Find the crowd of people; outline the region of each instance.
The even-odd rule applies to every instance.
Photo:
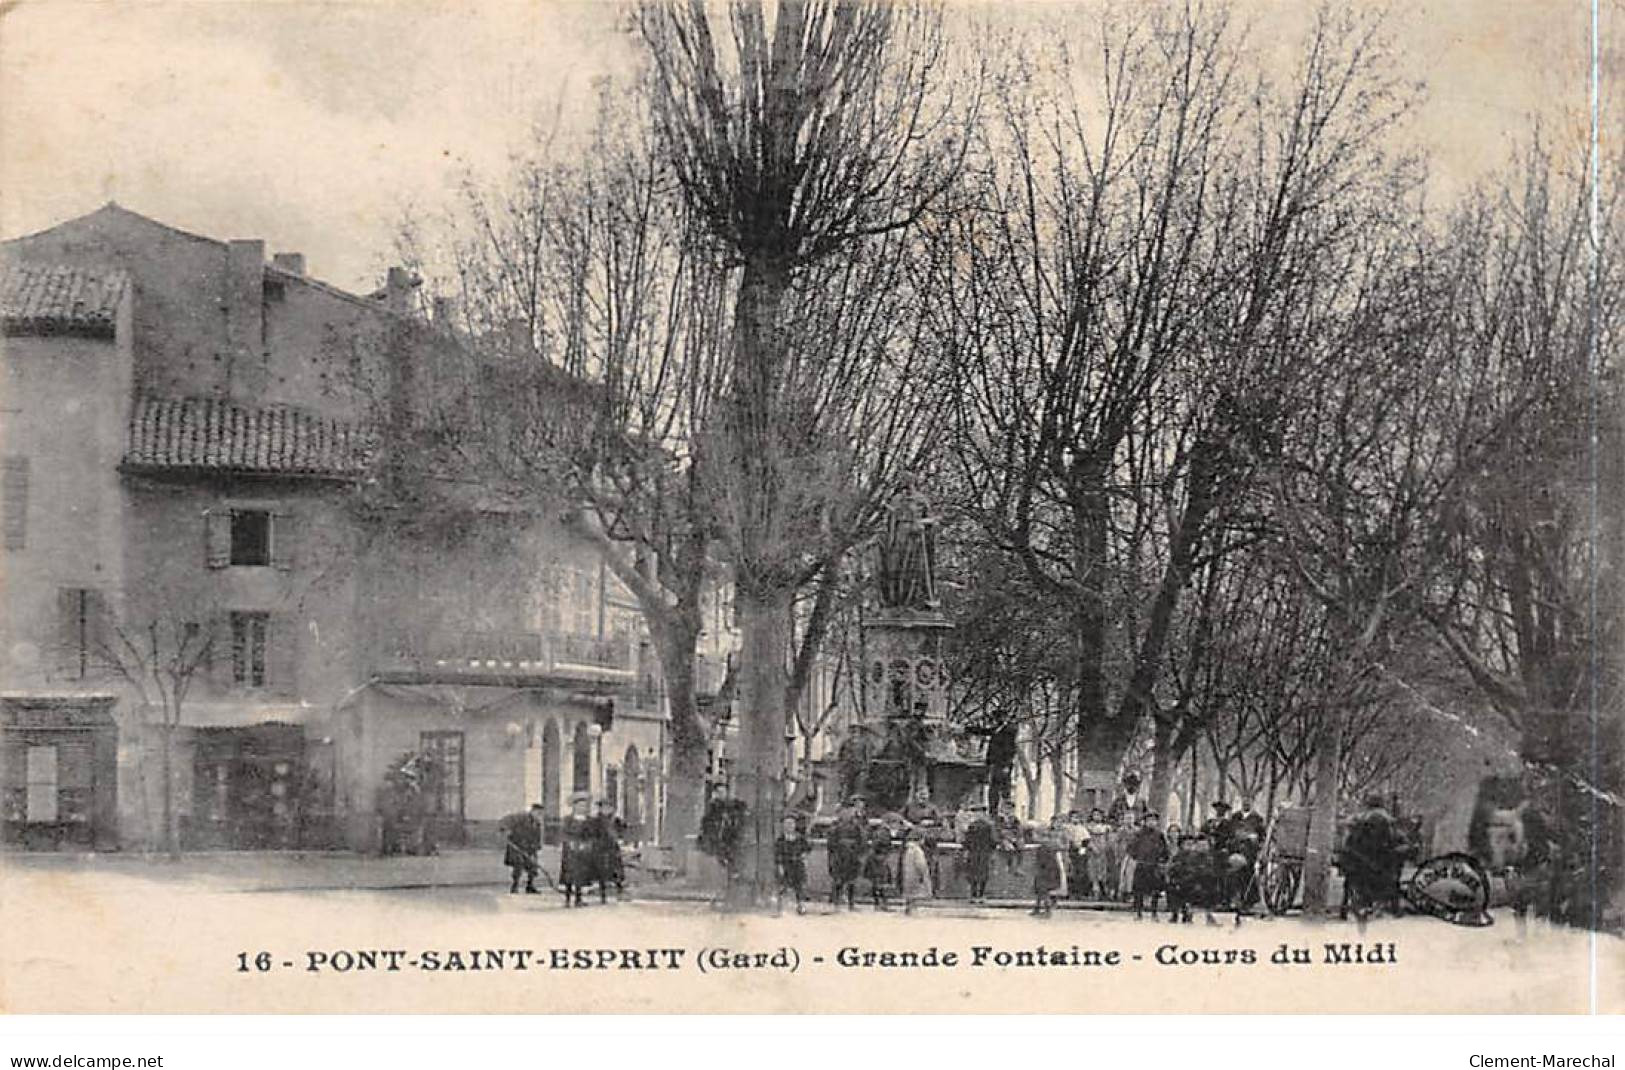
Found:
[[[1137,915],[1158,915],[1159,901],[1165,896],[1170,920],[1190,920],[1192,908],[1245,910],[1258,899],[1256,864],[1265,833],[1265,819],[1248,804],[1232,814],[1227,802],[1217,802],[1211,820],[1186,834],[1176,824],[1165,829],[1139,795],[1137,778],[1129,777],[1111,808],[1057,815],[1047,827],[1021,824],[1004,807],[995,812],[976,804],[946,816],[919,802],[900,812],[871,817],[861,795],[846,800],[833,822],[823,829],[832,905],[856,909],[861,895],[879,910],[899,899],[908,914],[942,889],[941,866],[951,857],[973,903],[985,901],[997,864],[1015,873],[1026,850],[1032,847],[1032,914],[1049,915],[1064,898],[1132,902]],[[804,911],[812,840],[806,819],[793,815],[784,817],[773,848],[781,908],[792,902],[798,912]],[[715,857],[732,882],[743,825],[743,804],[722,794],[707,810],[700,837],[700,848]]]
[[[1192,908],[1201,908],[1211,920],[1213,911],[1221,909],[1247,910],[1259,899],[1256,865],[1265,836],[1265,819],[1248,803],[1234,813],[1224,799],[1214,803],[1212,817],[1199,827],[1184,831],[1178,824],[1161,825],[1160,816],[1139,798],[1137,779],[1125,783],[1127,790],[1108,810],[1092,809],[1086,816],[1076,811],[1054,817],[1040,846],[1035,873],[1034,914],[1051,913],[1058,897],[1132,903],[1136,916],[1159,916],[1159,904],[1165,899],[1169,921],[1190,921]]]
[[[846,799],[835,818],[820,829],[826,850],[831,904],[856,910],[860,896],[882,911],[898,899],[908,914],[943,890],[942,867],[949,858],[972,903],[985,902],[997,864],[1016,874],[1030,849],[1032,915],[1049,916],[1062,898],[1131,904],[1135,916],[1188,924],[1198,910],[1213,924],[1217,911],[1248,912],[1262,900],[1259,860],[1266,838],[1266,819],[1247,801],[1234,811],[1225,799],[1212,803],[1210,817],[1196,828],[1165,825],[1140,794],[1138,778],[1130,775],[1110,807],[1058,814],[1045,826],[1020,823],[1007,809],[973,805],[945,815],[921,799],[899,812],[870,817],[864,797]],[[1345,910],[1398,909],[1399,872],[1407,847],[1399,826],[1374,798],[1346,826],[1338,859],[1345,876]],[[589,817],[587,795],[578,794],[560,828],[562,854],[558,884],[568,906],[581,906],[585,890],[595,884],[604,903],[612,886],[623,897],[626,883],[618,820],[606,801]],[[730,900],[736,882],[748,817],[745,803],[718,786],[704,811],[697,846],[716,860],[725,876],[724,900]],[[791,813],[781,819],[773,854],[780,906],[805,912],[813,830],[810,815]],[[503,819],[504,863],[511,872],[510,893],[536,893],[543,832],[541,805]]]

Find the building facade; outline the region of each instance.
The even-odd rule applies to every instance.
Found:
[[[613,800],[635,839],[658,834],[665,735],[658,675],[634,602],[607,577],[594,550],[546,517],[469,502],[427,519],[376,507],[377,403],[414,364],[457,342],[413,316],[412,280],[397,268],[375,295],[352,295],[310,277],[299,254],[267,256],[260,241],[214,241],[113,206],[0,246],[0,378],[4,608],[0,615],[0,769],[7,843],[146,847],[173,828],[185,848],[378,847],[390,772],[404,756],[426,757],[435,774],[422,785],[422,806],[439,842],[486,842],[502,815],[539,800],[555,818],[575,791]]]

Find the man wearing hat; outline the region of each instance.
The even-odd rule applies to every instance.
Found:
[[[1147,811],[1129,844],[1129,856],[1135,863],[1131,880],[1133,902],[1136,920],[1142,917],[1145,904],[1148,899],[1152,919],[1156,921],[1158,896],[1164,888],[1163,867],[1171,855],[1166,840],[1158,825],[1158,816],[1155,812]]]
[[[1114,825],[1136,827],[1141,823],[1148,807],[1148,803],[1140,790],[1141,780],[1137,773],[1131,771],[1124,775],[1122,782],[1122,791],[1111,804],[1108,815],[1110,822]]]
[[[747,806],[743,799],[732,798],[725,783],[719,783],[714,786],[701,821],[697,845],[700,850],[714,858],[723,871],[725,885],[722,896],[724,903],[731,903],[734,897],[740,852],[746,827]]]
[[[1379,906],[1395,907],[1398,901],[1402,845],[1394,819],[1387,811],[1380,795],[1367,795],[1361,812],[1350,822],[1340,857],[1345,883],[1342,917],[1352,909],[1362,918]]]
[[[1237,828],[1227,800],[1220,798],[1211,803],[1211,817],[1201,826],[1201,834],[1206,839],[1212,858],[1217,885],[1215,906],[1230,907],[1243,891],[1246,873],[1237,873],[1245,867],[1245,859],[1237,859],[1235,850]]]
[[[1260,883],[1257,877],[1257,864],[1267,829],[1265,819],[1256,811],[1251,797],[1244,797],[1238,810],[1231,818],[1231,845],[1232,856],[1240,854],[1246,863],[1238,876],[1233,896],[1238,909],[1249,909],[1259,900]]]
[[[990,876],[993,856],[997,846],[997,836],[985,806],[978,805],[970,808],[963,828],[959,831],[960,841],[964,854],[970,901],[974,903],[984,899]]]
[[[598,813],[592,821],[592,837],[595,875],[598,881],[601,902],[607,902],[607,884],[614,883],[618,896],[625,897],[625,870],[619,842],[624,825],[614,811],[614,803],[609,799],[600,799],[597,805]]]
[[[838,907],[844,892],[849,909],[855,909],[855,884],[862,874],[864,862],[869,850],[869,830],[864,814],[864,801],[862,796],[852,796],[842,809],[839,817],[830,830],[827,839],[828,865],[832,888],[831,903]]]
[[[540,871],[537,856],[541,846],[543,805],[539,802],[530,804],[529,809],[511,814],[502,819],[499,826],[505,837],[504,864],[511,872],[510,894],[518,894],[521,875],[525,877],[525,893],[535,894],[539,892],[534,882]]]
[[[1202,825],[1201,832],[1208,840],[1211,847],[1216,851],[1229,852],[1232,843],[1234,828],[1228,801],[1221,798],[1211,803],[1211,817]]]
[[[562,852],[559,881],[560,887],[564,894],[566,906],[582,906],[582,889],[595,879],[594,834],[594,823],[588,814],[590,795],[586,792],[578,792],[571,796],[572,814],[563,821],[561,830]]]

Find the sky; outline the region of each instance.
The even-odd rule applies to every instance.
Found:
[[[81,0],[16,0],[0,4],[0,238],[36,231],[113,201],[173,225],[219,238],[264,237],[269,251],[304,252],[310,273],[351,290],[371,290],[388,262],[397,222],[410,207],[430,211],[446,201],[463,173],[492,174],[541,127],[585,122],[597,78],[627,67],[635,47],[616,8],[600,0],[207,0],[106,3]],[[1411,135],[1431,148],[1442,186],[1453,189],[1500,163],[1533,114],[1573,126],[1586,111],[1590,4],[1581,0],[1411,0],[1390,11],[1410,71],[1428,87]],[[1242,0],[1264,43],[1288,40],[1305,21],[1306,2]],[[1612,32],[1621,0],[1608,0],[1603,38]]]

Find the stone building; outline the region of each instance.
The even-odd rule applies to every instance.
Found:
[[[416,316],[413,280],[397,268],[374,295],[354,295],[310,277],[300,254],[266,255],[262,241],[221,241],[184,232],[114,205],[0,246],[0,393],[4,547],[0,547],[0,789],[9,843],[144,846],[162,839],[165,782],[183,846],[195,848],[376,847],[384,774],[401,754],[430,754],[437,772],[423,794],[440,842],[482,842],[503,814],[540,800],[555,817],[575,790],[613,799],[638,838],[654,838],[660,815],[665,738],[658,677],[634,603],[606,573],[592,548],[536,513],[467,499],[424,519],[402,504],[379,508],[379,402],[455,340]],[[186,661],[184,702],[171,703],[158,674]]]

